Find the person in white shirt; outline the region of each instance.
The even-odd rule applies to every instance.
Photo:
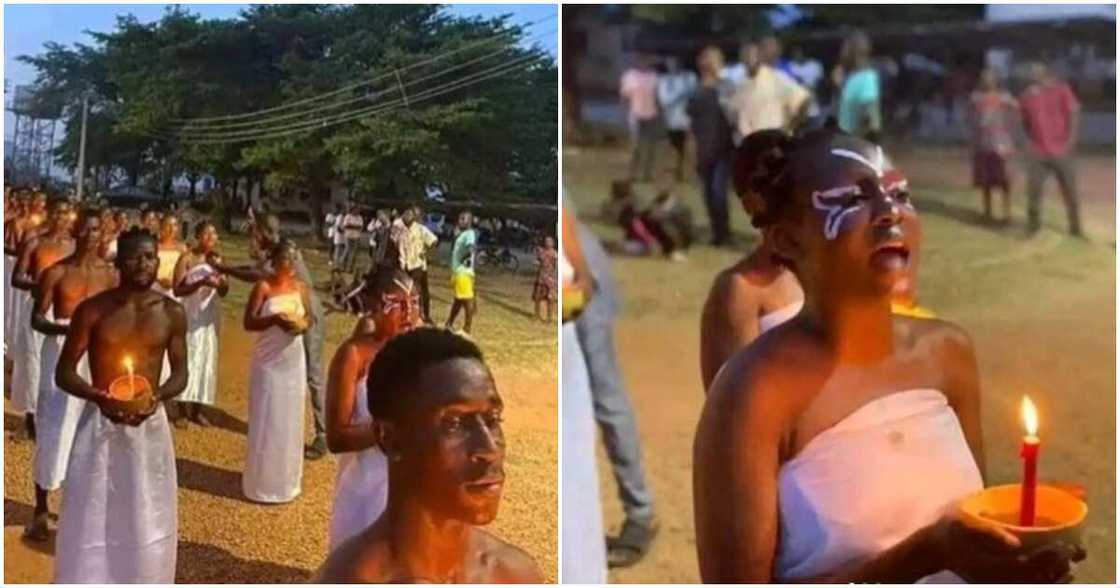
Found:
[[[337,226],[341,214],[338,206],[335,206],[326,213],[324,220],[324,232],[325,236],[331,244],[331,253],[329,262],[332,267],[338,254],[337,247],[338,243],[337,238]]]
[[[732,107],[735,111],[736,131],[736,145],[744,137],[756,131],[769,129],[792,130],[806,114],[809,101],[809,92],[784,73],[769,64],[772,56],[763,54],[758,44],[748,42],[741,53],[746,69],[746,77],[737,90],[732,100]]]
[[[687,112],[687,105],[697,86],[697,77],[695,72],[681,68],[678,58],[670,56],[665,59],[666,73],[658,78],[658,98],[670,143],[677,154],[676,178],[679,183],[683,178],[685,148],[690,122]]]

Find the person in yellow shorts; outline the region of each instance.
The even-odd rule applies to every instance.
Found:
[[[475,301],[474,288],[475,277],[474,264],[477,239],[477,234],[473,226],[473,215],[468,211],[464,211],[459,214],[456,227],[457,235],[453,245],[450,264],[451,274],[451,283],[454,295],[454,300],[445,327],[451,331],[460,310],[464,311],[463,332],[470,334],[477,306]]]

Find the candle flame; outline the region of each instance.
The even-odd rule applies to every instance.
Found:
[[[1034,404],[1028,396],[1024,395],[1021,406],[1021,411],[1025,427],[1028,435],[1033,436],[1037,435],[1038,423],[1038,418],[1036,408]]]
[[[123,359],[123,364],[129,376],[133,375],[134,366],[132,356],[125,356]]]

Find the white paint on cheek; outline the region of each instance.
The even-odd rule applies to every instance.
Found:
[[[854,195],[861,194],[861,187],[854,185],[849,185],[821,191],[815,191],[811,197],[813,207],[827,214],[824,225],[824,235],[827,240],[833,240],[837,237],[841,223],[848,215],[861,209],[862,205],[845,208],[842,203],[831,203],[827,201]]]

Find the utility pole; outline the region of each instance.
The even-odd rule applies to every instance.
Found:
[[[87,125],[89,94],[88,93],[83,96],[82,111],[82,119],[80,141],[78,167],[77,190],[77,200],[82,202],[83,198],[85,173],[85,163],[86,143]]]

